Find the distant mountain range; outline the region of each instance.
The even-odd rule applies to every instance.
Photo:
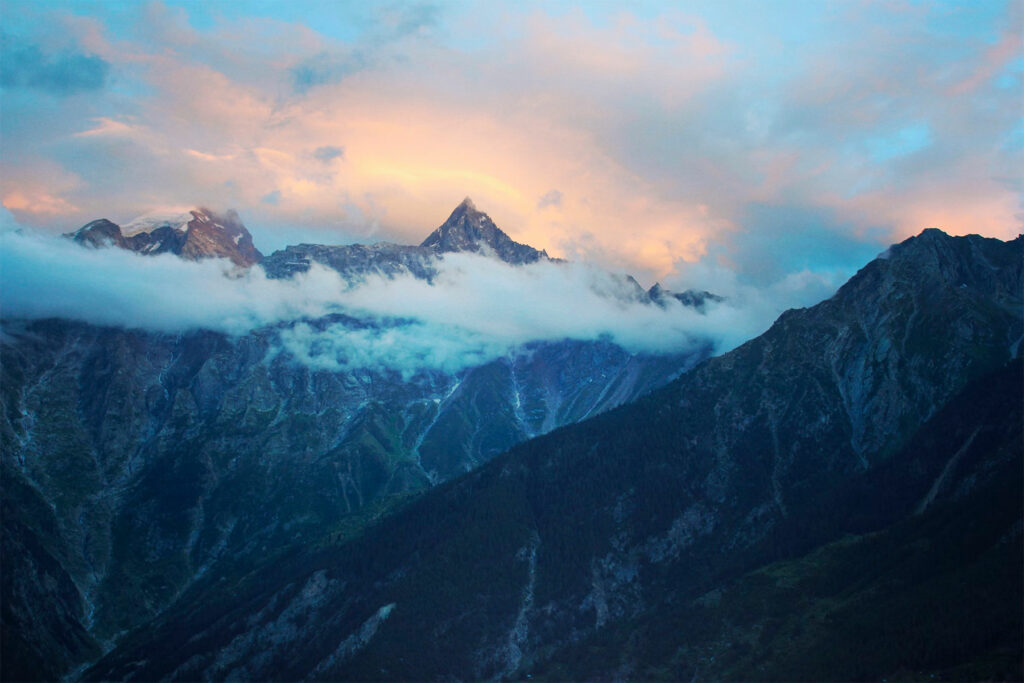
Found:
[[[94,248],[117,247],[147,255],[170,253],[186,259],[227,258],[240,267],[248,267],[259,263],[271,278],[286,278],[308,270],[314,262],[330,267],[350,282],[360,282],[370,275],[395,276],[407,273],[428,281],[435,276],[438,257],[452,253],[474,253],[492,257],[511,265],[524,265],[541,261],[562,262],[548,256],[546,252],[514,241],[467,197],[455,209],[446,221],[417,246],[388,243],[337,245],[307,244],[293,245],[264,257],[254,246],[251,235],[233,209],[221,215],[203,207],[187,211],[156,212],[135,218],[123,228],[106,219],[93,221],[66,236],[85,246]],[[701,311],[706,301],[723,301],[720,297],[705,291],[670,292],[657,283],[646,292],[631,276],[622,276],[623,282],[628,283],[635,300],[663,305],[670,297]]]
[[[409,378],[385,369],[336,372],[312,369],[275,350],[282,326],[261,328],[238,339],[203,330],[174,335],[102,327],[62,320],[3,320],[1,430],[5,557],[16,557],[3,576],[3,624],[4,678],[55,678],[95,658],[172,605],[202,577],[245,571],[283,549],[345,534],[411,496],[476,467],[519,442],[618,406],[661,386],[710,354],[711,342],[669,355],[636,354],[606,340],[537,342],[512,355],[455,373],[429,369]],[[357,284],[371,275],[434,277],[443,254],[468,251],[518,267],[548,258],[544,252],[513,242],[467,199],[420,245],[298,245],[262,258],[237,214],[195,209],[185,213],[147,215],[121,227],[107,220],[93,221],[67,236],[87,248],[121,248],[147,255],[171,253],[186,259],[226,258],[242,269],[259,263],[271,278],[288,278],[318,262]],[[314,327],[341,324],[355,331],[375,323],[337,314],[303,323]],[[653,306],[664,304],[662,289],[649,294],[633,281],[631,297]],[[695,309],[710,295],[687,292]]]

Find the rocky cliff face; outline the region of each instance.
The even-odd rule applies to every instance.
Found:
[[[354,283],[362,281],[369,275],[378,275],[388,277],[409,274],[421,279],[430,280],[437,274],[434,254],[420,247],[387,243],[378,243],[370,245],[325,245],[303,244],[289,246],[266,257],[261,264],[270,278],[289,278],[296,274],[308,271],[312,263],[316,262],[339,272],[346,281]]]
[[[511,265],[521,265],[549,259],[546,253],[515,242],[496,226],[487,214],[479,211],[468,197],[453,212],[450,217],[418,246],[400,245],[388,243],[341,245],[334,246],[303,244],[288,247],[269,256],[261,264],[271,278],[285,278],[307,270],[314,261],[338,271],[349,282],[358,282],[370,274],[388,277],[407,274],[430,281],[436,274],[437,259],[447,253],[475,253],[490,256]]]
[[[956,608],[963,617],[935,636],[962,649],[952,660],[922,648],[913,671],[963,671],[965,666],[1018,668],[1020,614],[992,607],[1013,602],[1020,575],[985,574],[997,558],[1020,558],[1020,487],[1002,486],[1020,471],[1020,364],[1006,363],[1021,352],[1024,238],[1009,243],[928,231],[895,247],[863,269],[831,299],[810,309],[787,312],[766,334],[719,358],[708,360],[666,387],[630,405],[522,444],[464,477],[438,488],[357,538],[291,552],[248,577],[198,583],[154,623],[129,638],[88,673],[88,678],[353,678],[516,677],[534,673],[563,677],[692,677],[704,670],[799,678],[802,672],[773,659],[774,669],[711,666],[707,657],[728,655],[741,664],[750,647],[772,642],[769,622],[736,625],[752,587],[792,577],[820,601],[806,613],[825,624],[863,624],[857,603],[840,612],[832,586],[850,585],[844,562],[877,563],[901,584],[906,609],[941,616],[922,582],[985,577]],[[915,636],[924,629],[870,611],[884,642]],[[898,674],[906,665],[896,652],[858,671],[867,677]],[[982,405],[974,380],[985,377],[1001,398]],[[863,598],[893,594],[893,584],[872,577],[869,587]],[[826,644],[837,635],[824,628],[790,635]],[[998,617],[980,641],[962,624]],[[883,533],[845,545],[836,545],[846,534]],[[785,583],[759,594],[783,601]],[[916,548],[927,554],[915,565],[904,559]],[[694,632],[699,618],[720,630]]]
[[[140,217],[126,225],[125,230],[108,220],[102,219],[91,222],[68,236],[78,243],[95,248],[113,246],[149,255],[171,253],[190,260],[209,258],[227,258],[239,267],[249,267],[260,261],[263,255],[255,248],[250,234],[235,211],[231,209],[222,215],[200,207],[179,216],[165,217]]]
[[[545,251],[539,251],[529,246],[515,242],[496,226],[487,214],[479,211],[468,196],[453,212],[446,222],[425,239],[421,246],[438,254],[457,252],[490,253],[510,264],[520,265],[549,259]]]
[[[659,282],[654,284],[646,293],[648,299],[658,305],[664,307],[673,299],[678,301],[684,305],[703,312],[709,302],[716,303],[724,301],[723,297],[714,294],[706,291],[688,290],[681,292],[673,292],[662,287]]]
[[[4,637],[5,663],[29,662],[5,676],[55,678],[88,661],[170,606],[198,581],[246,573],[265,559],[288,548],[346,536],[406,497],[469,471],[524,440],[621,405],[657,388],[708,355],[709,346],[677,355],[639,356],[608,342],[565,341],[533,344],[510,356],[456,373],[423,371],[409,378],[387,370],[329,371],[311,369],[280,350],[279,334],[292,324],[261,329],[237,339],[205,330],[173,335],[97,327],[60,320],[29,321],[5,320],[0,338],[0,444],[4,509],[4,547],[20,558],[4,575]],[[153,217],[131,223],[125,233],[109,220],[90,223],[72,237],[90,248],[114,246],[150,254],[169,252],[192,259],[220,256],[248,266],[259,256],[234,212],[221,216],[201,209],[182,217]],[[273,254],[262,262],[270,277],[287,277],[320,261],[354,283],[371,274],[431,277],[438,254],[433,248],[386,245],[337,247],[302,245]],[[373,323],[335,315],[303,325],[343,324],[355,330]],[[487,232],[485,245],[515,244]],[[483,221],[463,206],[458,221]]]

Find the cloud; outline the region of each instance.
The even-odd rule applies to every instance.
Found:
[[[845,221],[832,209],[799,205],[750,203],[739,219],[746,229],[725,234],[701,259],[731,269],[740,281],[759,287],[765,287],[783,280],[787,274],[811,271],[846,273],[848,277],[880,251],[879,244],[885,243],[885,230],[861,229]]]
[[[74,134],[74,137],[115,136],[130,137],[137,136],[144,133],[139,127],[123,121],[105,117],[99,117],[92,120],[93,127]]]
[[[172,255],[146,257],[121,249],[87,249],[67,239],[28,233],[6,232],[0,235],[0,307],[5,318],[37,318],[57,317],[97,324],[172,333],[201,328],[237,335],[274,322],[309,316],[321,316],[331,310],[332,294],[343,287],[338,274],[318,267],[292,281],[268,280],[259,268],[234,279],[229,262],[220,260],[189,262]]]
[[[0,234],[18,230],[24,230],[23,226],[20,225],[14,216],[6,207],[0,206]]]
[[[671,300],[666,308],[638,302],[635,287],[622,278],[584,264],[542,262],[519,268],[476,254],[450,254],[438,263],[438,275],[431,284],[411,276],[371,277],[356,286],[343,281],[336,272],[318,265],[290,280],[268,279],[258,266],[239,276],[225,261],[188,262],[169,255],[147,257],[116,249],[88,250],[66,239],[4,231],[0,235],[0,307],[6,320],[58,317],[104,325],[173,333],[203,328],[236,336],[267,327],[278,353],[315,368],[333,371],[393,369],[407,375],[424,370],[452,372],[527,349],[534,342],[566,340],[609,340],[635,353],[680,353],[711,341],[718,352],[727,350],[765,329],[790,302],[807,303],[811,292],[820,297],[831,293],[822,277],[789,278],[762,294],[749,287],[735,289],[731,300],[709,306],[705,315]]]
[[[2,204],[6,211],[16,211],[32,215],[64,215],[75,208],[61,197],[50,194],[44,190],[32,189],[26,191],[19,189],[14,189],[4,194]]]
[[[362,52],[354,51],[345,54],[334,54],[323,52],[307,58],[292,67],[290,71],[294,88],[299,93],[304,93],[314,87],[337,83],[347,76],[365,68],[368,64],[366,56]]]
[[[332,146],[322,146],[313,151],[313,157],[325,164],[328,164],[335,159],[339,158],[344,159],[345,151],[344,147]]]
[[[481,365],[511,352],[516,347],[452,326],[410,320],[364,326],[339,323],[317,326],[301,322],[280,331],[280,350],[298,362],[314,369],[332,372],[350,372],[358,370],[389,370],[399,372],[406,379],[422,371],[436,371],[453,374],[467,368]]]
[[[563,196],[561,192],[556,189],[552,189],[544,194],[539,200],[537,206],[538,209],[543,209],[549,207],[558,207],[562,205]]]
[[[35,44],[19,44],[5,36],[0,41],[0,86],[5,88],[38,90],[52,95],[63,96],[102,89],[106,84],[111,68],[109,63],[98,56],[67,51],[56,54],[46,54]]]
[[[30,3],[13,4],[4,19],[53,61],[65,39],[108,63],[118,82],[100,98],[41,98],[38,88],[6,92],[0,196],[21,195],[19,220],[60,232],[100,216],[129,218],[154,205],[197,203],[236,208],[270,246],[282,245],[293,228],[313,242],[318,230],[415,244],[439,224],[461,198],[469,194],[512,238],[559,255],[633,273],[646,281],[669,276],[680,260],[694,263],[710,255],[759,270],[758,279],[826,269],[848,249],[864,254],[927,227],[1013,238],[1021,227],[1019,150],[1005,144],[1019,123],[1020,73],[1012,67],[1020,44],[1020,3],[784,3],[770,13],[748,11],[742,3],[694,2],[684,12],[659,4],[466,3],[459,5],[282,3],[246,17],[248,3],[137,4],[112,12],[101,3],[66,5],[56,0],[26,19]],[[794,237],[781,220],[762,221],[759,206],[824,214],[828,222],[802,224],[796,249],[770,248],[759,262],[735,251],[747,233],[771,247]],[[344,140],[344,165],[316,154],[338,140]],[[262,200],[275,191],[282,192],[276,205]]]
[[[229,161],[235,158],[235,154],[224,154],[220,155],[207,153],[192,149],[185,149],[184,152],[188,155],[204,161],[214,162]]]
[[[417,3],[382,5],[376,7],[375,23],[378,28],[375,31],[377,39],[393,40],[420,33],[437,25],[442,17],[442,8],[436,3]]]

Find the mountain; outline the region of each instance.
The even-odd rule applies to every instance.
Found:
[[[908,444],[887,462],[832,489],[830,498],[803,512],[805,516],[819,514],[832,526],[831,539],[807,552],[794,552],[691,598],[655,606],[563,650],[531,672],[534,678],[596,677],[629,665],[643,679],[726,680],[1020,680],[1024,554],[1021,539],[1024,423],[1021,382],[1024,368],[1020,358],[970,383],[916,432]],[[784,533],[800,533],[807,520],[791,523]]]
[[[64,235],[73,239],[76,243],[93,248],[104,248],[114,246],[124,249],[131,249],[130,243],[125,239],[119,226],[106,219],[99,219],[90,222],[75,232]]]
[[[327,245],[309,244],[291,245],[266,257],[261,264],[270,278],[285,279],[309,270],[313,261],[337,271],[349,283],[363,282],[368,275],[378,275],[393,277],[403,274],[411,274],[420,279],[432,280],[436,273],[435,255],[421,247],[382,242],[369,245],[356,244],[348,245]]]
[[[262,260],[262,255],[254,246],[251,235],[233,209],[219,215],[203,207],[185,213],[153,214],[138,217],[122,228],[106,219],[92,221],[68,236],[78,243],[95,248],[113,246],[149,255],[172,253],[189,260],[198,260],[206,258],[227,258],[240,267],[249,267]]]
[[[419,245],[439,254],[455,252],[492,253],[505,262],[515,265],[519,265],[550,259],[545,251],[539,251],[529,246],[515,242],[496,226],[487,214],[479,211],[470,198],[466,197],[460,205],[454,210],[445,223],[440,226]]]
[[[649,300],[663,307],[667,306],[668,302],[674,299],[686,306],[703,312],[708,302],[718,303],[723,302],[724,298],[706,291],[689,289],[682,292],[673,292],[662,287],[660,283],[656,283],[645,293]]]
[[[468,196],[452,213],[446,221],[429,235],[420,246],[400,245],[385,242],[368,245],[355,244],[334,246],[306,244],[290,246],[267,257],[261,265],[272,278],[286,278],[309,269],[311,262],[318,262],[339,272],[348,281],[357,282],[372,274],[390,277],[407,273],[426,280],[432,280],[437,273],[436,266],[438,258],[448,253],[476,253],[486,255],[512,265],[522,265],[550,259],[545,252],[516,242],[494,224],[488,215],[478,210]]]
[[[632,403],[528,441],[361,530],[283,551],[256,571],[212,575],[191,586],[169,610],[127,637],[84,675],[88,680],[180,678],[314,679],[555,678],[718,679],[1021,678],[1021,442],[1024,237],[1007,243],[975,236],[954,238],[931,229],[886,251],[821,305],[784,313],[766,333],[725,355],[707,360],[668,385]]]
[[[169,334],[95,326],[63,320],[3,320],[0,347],[0,495],[3,505],[2,550],[17,561],[5,565],[2,584],[3,679],[58,678],[97,658],[131,632],[162,614],[198,582],[243,574],[286,549],[350,535],[380,515],[428,489],[470,471],[522,441],[616,407],[666,383],[710,354],[709,343],[665,355],[635,354],[606,340],[535,342],[505,357],[455,372],[424,370],[409,376],[388,369],[322,370],[303,364],[285,350],[281,338],[300,325],[354,335],[385,323],[336,314],[266,327],[237,337],[201,330]],[[108,220],[90,223],[72,237],[88,246],[158,244],[185,258],[216,255],[222,242],[248,244],[240,221],[197,209],[188,216],[158,215],[132,221],[129,235]],[[431,248],[385,245],[337,247],[303,245],[271,254],[261,263],[271,277],[285,277],[320,261],[354,283],[372,273],[427,275],[440,256]]]

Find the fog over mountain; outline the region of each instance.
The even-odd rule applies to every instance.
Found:
[[[1024,165],[1024,3],[1019,0],[746,1],[348,0],[0,0],[0,681],[1024,681]]]
[[[843,533],[882,533],[935,547],[958,584],[971,580],[976,562],[996,566],[988,591],[956,606],[956,623],[979,635],[949,661],[907,648],[919,668],[959,679],[961,666],[977,667],[978,678],[1011,677],[1020,621],[1002,605],[1019,604],[1019,525],[1013,526],[1012,492],[992,486],[1019,478],[1019,362],[1021,339],[1021,243],[928,230],[885,251],[822,303],[778,315],[779,309],[829,296],[829,279],[805,271],[759,289],[719,271],[714,290],[643,286],[630,276],[559,260],[510,238],[467,199],[419,245],[295,245],[262,257],[237,214],[203,210],[121,226],[101,218],[57,239],[12,230],[0,234],[0,443],[5,569],[2,592],[4,680],[74,678],[306,679],[431,678],[604,677],[621,665],[659,677],[691,680],[705,648],[732,637],[728,626],[693,635],[708,590],[731,596],[711,623],[734,622],[733,605],[775,560],[792,561],[801,581],[850,581],[847,564],[821,571],[802,552],[834,553]],[[784,680],[813,663],[814,678],[850,676],[835,657],[774,657],[751,650]],[[901,672],[905,650],[876,644],[882,656],[857,679]],[[754,613],[754,620],[807,621],[776,590],[754,590],[785,605]],[[714,655],[724,677],[755,678],[742,654]],[[809,631],[806,652],[838,650],[827,626]],[[961,626],[937,634],[910,624],[897,633],[964,643]],[[960,393],[992,371],[996,398]],[[938,613],[928,589],[900,614]],[[950,505],[966,506],[962,525],[935,531]],[[882,550],[880,560],[916,582],[898,552]],[[579,659],[577,651],[604,638],[608,657]],[[858,621],[885,620],[878,607],[853,607]],[[883,596],[892,587],[872,579],[863,592]],[[420,643],[424,624],[447,637]],[[692,635],[676,641],[674,619]],[[912,437],[941,446],[910,448]],[[852,547],[871,553],[863,536]]]
[[[710,340],[720,353],[763,331],[782,310],[813,304],[830,295],[837,284],[828,276],[807,272],[789,276],[766,289],[734,286],[724,300],[710,302],[701,312],[671,297],[655,306],[633,280],[585,264],[540,260],[515,265],[485,253],[450,251],[429,261],[436,274],[428,281],[407,270],[389,276],[372,272],[353,282],[320,262],[287,277],[269,277],[260,265],[242,271],[226,259],[185,260],[170,253],[143,255],[124,248],[86,248],[72,241],[23,231],[9,231],[0,235],[0,305],[6,317],[34,319],[58,317],[97,324],[170,333],[207,329],[237,336],[262,327],[333,314],[352,316],[370,324],[356,331],[342,322],[316,326],[301,323],[281,329],[278,349],[313,367],[332,370],[383,367],[409,372],[427,368],[455,371],[504,356],[532,341],[607,339],[633,352],[682,353]]]

